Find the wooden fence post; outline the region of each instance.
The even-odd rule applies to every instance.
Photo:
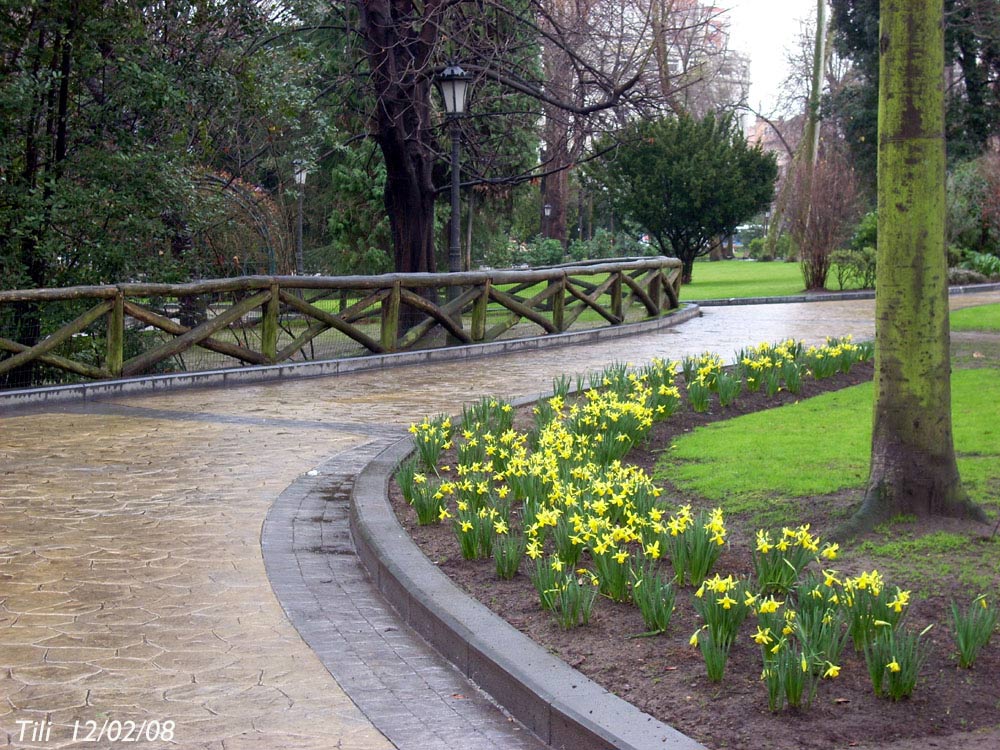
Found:
[[[647,290],[647,294],[655,306],[658,314],[663,313],[663,286],[659,269],[646,275]]]
[[[262,309],[262,353],[270,363],[276,362],[279,331],[280,299],[280,292],[278,283],[272,283],[270,287],[270,296]]]
[[[484,340],[486,333],[486,328],[488,307],[490,299],[490,280],[487,279],[473,305],[471,324],[471,336],[473,341],[480,342]]]
[[[124,294],[119,290],[113,299],[113,305],[108,315],[106,345],[107,343],[106,366],[110,377],[115,378],[121,377],[124,360]]]
[[[401,287],[399,281],[395,281],[392,286],[388,297],[382,302],[381,319],[381,344],[384,351],[389,352],[396,351],[399,330],[401,299]]]
[[[552,323],[558,332],[563,332],[565,329],[565,300],[567,279],[564,273],[556,282],[550,282],[550,285],[558,286],[558,291],[551,297],[552,313]]]
[[[615,275],[615,279],[611,286],[610,292],[611,296],[611,310],[613,315],[624,323],[623,309],[622,278],[623,271],[618,271]]]

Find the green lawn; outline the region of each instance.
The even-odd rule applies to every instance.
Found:
[[[950,316],[951,328],[957,331],[983,331],[1000,332],[1000,304],[991,304],[961,309],[952,312]]]
[[[681,297],[686,300],[733,298],[746,298],[803,294],[804,285],[799,263],[731,260],[714,262],[699,262],[694,265],[691,284],[682,286]],[[832,273],[827,285],[834,283]]]
[[[793,525],[811,522],[810,507],[803,499],[841,491],[863,489],[868,475],[873,387],[868,383],[774,409],[707,425],[677,439],[658,464],[656,476],[723,508],[727,513],[745,514],[753,526]],[[1000,430],[996,418],[996,405],[1000,398],[1000,376],[994,368],[955,370],[952,381],[954,434],[960,472],[970,497],[994,516],[1000,508]],[[927,574],[950,576],[968,587],[982,586],[1000,575],[1000,556],[995,555],[1000,539],[990,546],[991,565],[984,566],[985,551],[977,538],[943,531],[917,535],[908,530],[914,519],[901,519],[884,527],[857,549],[899,576]],[[936,554],[949,556],[933,562]],[[956,547],[969,553],[953,554]]]
[[[658,470],[681,488],[710,498],[713,502],[734,503],[744,509],[773,498],[801,497],[863,487],[867,477],[870,447],[873,388],[871,382],[778,408],[708,425],[678,439]],[[983,473],[990,461],[994,464],[993,479],[1000,482],[1000,429],[996,422],[995,406],[1000,397],[1000,378],[993,369],[956,370],[953,377],[953,414],[956,449],[973,485],[983,484],[984,494],[990,477]]]

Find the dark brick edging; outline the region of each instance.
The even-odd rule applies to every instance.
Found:
[[[533,642],[462,591],[424,556],[396,519],[388,501],[388,480],[399,463],[413,450],[410,437],[390,445],[361,471],[354,486],[350,514],[351,531],[358,554],[383,596],[394,606],[401,618],[482,689],[551,747],[578,750],[705,750],[702,745],[605,690]]]

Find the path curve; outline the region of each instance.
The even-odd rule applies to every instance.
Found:
[[[79,742],[83,732],[120,721],[151,722],[174,722],[171,742],[143,742],[143,747],[226,748],[389,748],[403,740],[387,738],[344,691],[351,681],[342,673],[336,680],[291,624],[269,585],[259,541],[265,515],[285,489],[339,457],[349,465],[363,463],[358,455],[401,433],[415,414],[459,411],[461,404],[488,392],[513,398],[542,393],[557,374],[597,369],[612,360],[636,363],[710,350],[726,355],[747,344],[790,337],[816,342],[828,335],[872,336],[872,302],[854,301],[707,309],[702,317],[674,329],[581,347],[252,386],[105,399],[0,414],[0,747],[70,747],[76,721],[79,747],[118,746]],[[459,713],[476,703],[463,719],[481,727],[482,747],[516,747],[492,729],[512,724],[479,696],[456,709],[438,700],[438,709]],[[435,715],[407,706],[415,720],[403,734],[420,737]],[[995,293],[953,299],[953,305],[1000,300]],[[397,627],[373,614],[376,630]],[[453,736],[435,738],[444,747],[458,747]],[[387,653],[382,667],[389,675],[396,657]],[[372,636],[370,630],[345,635],[355,641]],[[30,740],[35,730],[49,733],[44,742]],[[392,712],[396,697],[387,693],[385,710]]]

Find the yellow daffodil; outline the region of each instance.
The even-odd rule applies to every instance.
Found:
[[[752,637],[755,643],[762,645],[768,645],[774,641],[770,634],[770,628],[762,628],[758,625],[757,631]]]

